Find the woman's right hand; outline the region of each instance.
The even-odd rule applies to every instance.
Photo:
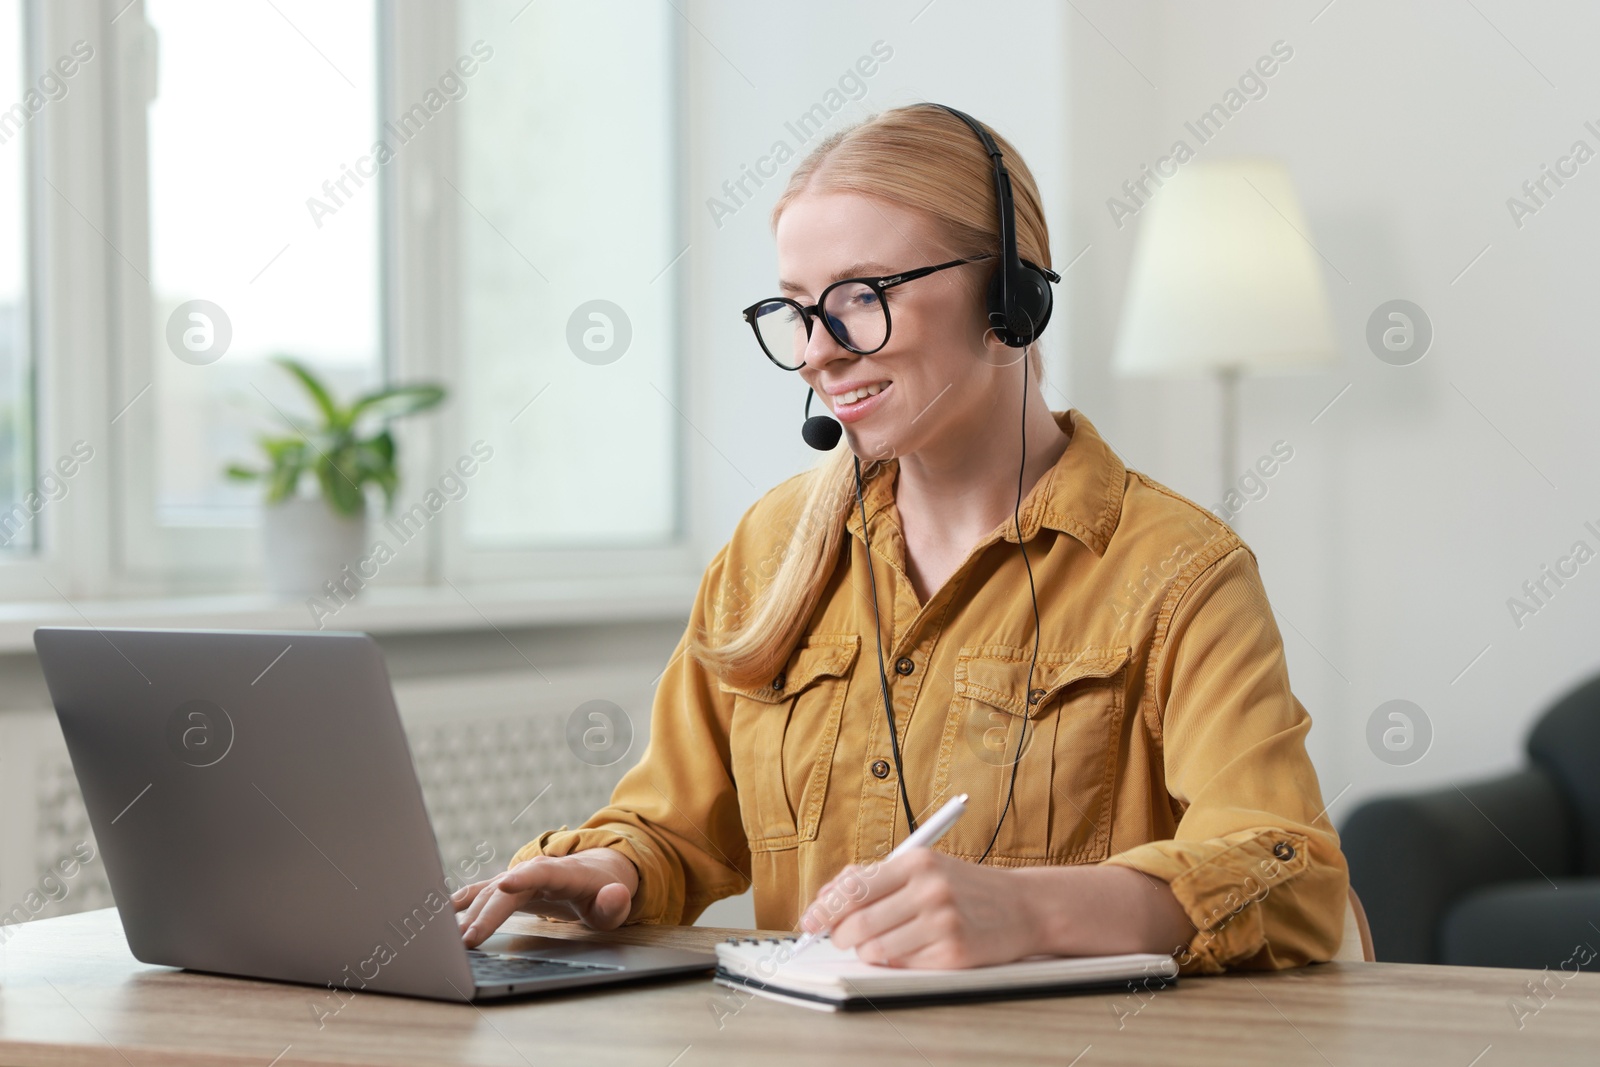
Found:
[[[603,847],[584,850],[560,857],[540,856],[531,858],[494,877],[462,887],[452,895],[464,944],[471,949],[492,935],[513,912],[524,911],[559,919],[578,920],[595,929],[610,930],[629,919],[638,880],[637,870],[627,858],[613,849]]]

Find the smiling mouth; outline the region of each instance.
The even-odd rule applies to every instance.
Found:
[[[842,423],[849,423],[868,416],[874,410],[883,403],[883,399],[892,387],[892,382],[886,380],[830,397],[834,416]]]
[[[889,387],[891,382],[884,380],[844,393],[833,396],[834,406],[842,406],[854,403],[871,396],[876,395]]]

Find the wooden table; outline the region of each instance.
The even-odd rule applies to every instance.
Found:
[[[751,1063],[1016,1064],[1094,1067],[1104,1064],[1386,1064],[1494,1067],[1510,1063],[1600,1063],[1600,974],[1550,980],[1542,1007],[1518,1021],[1510,1006],[1518,997],[1533,1011],[1525,983],[1542,979],[1540,972],[1382,964],[1328,964],[1282,973],[1183,979],[1176,988],[1145,997],[1101,993],[1049,999],[852,1014],[823,1014],[752,998],[698,978],[474,1007],[362,993],[318,1028],[313,988],[194,974],[140,964],[129,953],[114,909],[18,925],[0,948],[0,1065],[159,1065],[164,1064],[471,1064],[475,1065],[624,1064],[664,1067]],[[601,936],[564,924],[517,917],[517,931],[704,948],[735,931],[691,927],[631,928]]]

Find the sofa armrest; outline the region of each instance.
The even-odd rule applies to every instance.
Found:
[[[1349,864],[1351,882],[1366,907],[1377,958],[1387,962],[1436,963],[1439,959],[1439,935],[1442,918],[1454,900],[1473,889],[1495,883],[1565,875],[1573,871],[1572,837],[1567,808],[1554,781],[1542,770],[1531,768],[1496,779],[1421,794],[1373,799],[1352,812],[1339,834]]]

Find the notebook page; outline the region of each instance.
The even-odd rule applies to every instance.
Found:
[[[794,939],[744,939],[715,946],[720,964],[732,973],[771,986],[831,996],[880,995],[978,990],[1152,977],[1176,977],[1177,965],[1168,955],[1134,954],[1099,957],[1036,957],[1012,963],[968,969],[921,969],[882,966],[861,961],[852,950],[842,950],[823,938],[797,958],[790,959]]]

